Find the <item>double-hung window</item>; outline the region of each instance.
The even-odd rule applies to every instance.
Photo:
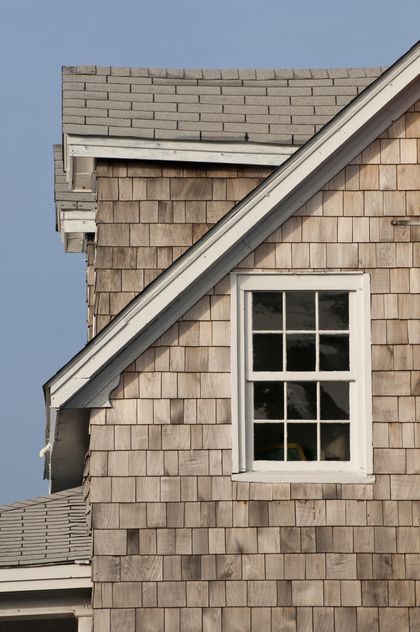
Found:
[[[251,479],[334,481],[361,480],[371,474],[371,425],[369,276],[361,273],[335,274],[252,274],[232,273],[233,371],[233,426],[234,430],[233,463],[234,473],[253,473]]]

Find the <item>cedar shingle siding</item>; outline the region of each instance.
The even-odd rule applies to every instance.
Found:
[[[420,213],[420,105],[399,119],[243,262],[239,269],[281,271],[365,271],[371,275],[374,484],[304,484],[231,482],[230,344],[230,285],[227,277],[127,369],[112,396],[112,408],[93,410],[91,418],[89,501],[92,509],[95,631],[136,630],[143,632],[253,632],[266,631],[329,632],[414,632],[420,629],[418,586],[420,578],[420,440],[418,418],[420,371],[419,295],[420,227],[392,226],[391,220]],[[131,163],[109,161],[98,164],[98,235],[91,256],[94,297],[90,310],[98,332],[108,320],[269,172],[263,169]],[[192,103],[225,104],[234,96],[246,107],[249,103],[239,90],[263,90],[252,98],[269,110],[274,81],[290,104],[311,107],[311,117],[317,116],[317,102],[333,85],[355,89],[372,78],[355,79],[353,74],[293,77],[276,75],[252,76],[182,76],[124,69],[115,70],[91,68],[65,70],[65,99],[74,99],[85,125],[97,126],[96,134],[112,133],[114,113],[101,118],[97,112],[115,90],[122,108],[148,102],[157,119],[152,103]],[[205,137],[203,108],[191,129],[191,138]],[[306,132],[297,128],[283,136],[296,143]],[[188,135],[179,123],[165,130]],[[232,133],[225,118],[218,132]],[[131,129],[140,129],[142,119],[133,119]],[[77,123],[66,122],[67,130],[77,132]],[[297,87],[311,92],[298,98]],[[352,95],[342,92],[340,105]],[[96,108],[91,120],[85,108]],[[277,123],[266,121],[267,132]]]
[[[97,214],[97,226],[98,234],[96,247],[89,257],[94,287],[95,303],[90,305],[89,323],[94,333],[98,333],[123,307],[194,243],[229,210],[271,172],[272,168],[205,165],[199,166],[131,161],[103,162],[97,168],[98,209]]]

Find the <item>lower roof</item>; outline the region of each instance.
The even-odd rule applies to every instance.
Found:
[[[0,506],[0,567],[16,567],[64,564],[71,563],[77,560],[85,560],[91,558],[91,540],[86,519],[86,509],[81,487],[79,487],[48,495]]]

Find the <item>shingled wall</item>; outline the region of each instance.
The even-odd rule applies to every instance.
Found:
[[[374,472],[377,480],[371,485],[250,483],[231,481],[230,374],[230,307],[228,278],[223,280],[126,371],[112,397],[112,409],[92,411],[90,455],[90,501],[92,506],[94,554],[93,565],[95,631],[204,632],[414,632],[420,629],[420,443],[419,422],[420,368],[420,229],[391,226],[391,219],[420,214],[420,106],[401,118],[242,263],[246,269],[283,271],[358,270],[371,274]],[[114,172],[120,164],[113,164],[100,174],[105,178],[121,177],[120,197],[130,172]],[[141,202],[134,215],[142,212]]]
[[[90,332],[98,333],[123,307],[194,243],[229,210],[273,170],[269,167],[245,167],[233,165],[209,165],[171,164],[134,161],[100,161],[97,167],[98,206],[96,244],[89,245],[88,256],[89,310],[88,319]]]

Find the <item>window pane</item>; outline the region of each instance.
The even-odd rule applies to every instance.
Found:
[[[288,419],[305,419],[309,420],[316,419],[316,382],[289,382],[287,385],[287,413]]]
[[[287,461],[312,461],[317,459],[317,424],[287,424]]]
[[[349,328],[348,301],[348,292],[332,291],[319,291],[319,328],[322,330],[345,330]]]
[[[253,330],[282,330],[282,292],[253,292]]]
[[[349,424],[343,424],[329,423],[327,424],[321,424],[321,459],[329,461],[333,460],[344,461],[350,461],[350,449]]]
[[[310,291],[286,292],[286,328],[289,330],[315,330],[315,293]]]
[[[254,382],[254,419],[284,419],[284,390],[282,382]]]
[[[254,371],[281,371],[283,366],[282,353],[283,346],[281,334],[253,334],[253,367]]]
[[[284,424],[254,424],[254,459],[259,460],[280,461],[284,460]]]
[[[311,371],[315,370],[315,355],[316,351],[314,334],[288,334],[286,338],[287,360],[286,364],[289,371]]]
[[[345,382],[321,382],[320,385],[320,406],[320,418],[324,420],[344,420],[349,419],[349,383]]]
[[[349,336],[347,335],[320,335],[320,370],[344,371],[349,370]]]

